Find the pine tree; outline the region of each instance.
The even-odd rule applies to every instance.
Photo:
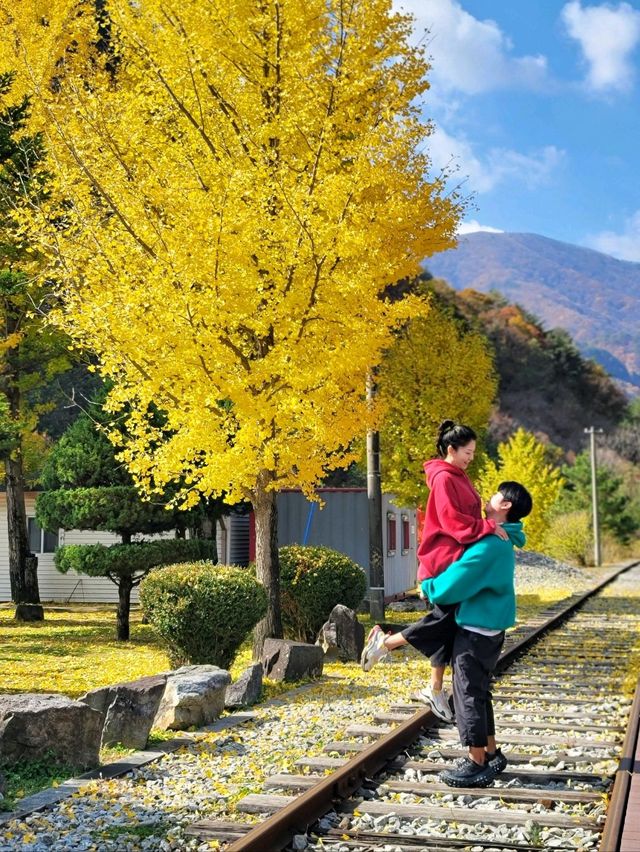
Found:
[[[197,509],[189,513],[166,509],[166,499],[142,500],[126,468],[117,460],[114,447],[107,437],[108,420],[97,406],[92,406],[92,416],[83,413],[69,428],[50,453],[43,474],[44,491],[36,501],[36,515],[41,528],[49,530],[67,529],[109,531],[119,535],[122,543],[114,545],[63,545],[56,550],[55,559],[56,568],[64,573],[72,569],[90,576],[105,577],[118,586],[117,635],[118,640],[128,640],[131,593],[151,569],[160,565],[204,559],[217,561],[215,540],[178,538],[158,540],[139,540],[138,535],[185,529],[198,513]]]
[[[629,510],[630,500],[624,492],[624,479],[607,465],[599,464],[597,470],[597,483],[599,518],[603,529],[608,530],[619,542],[628,543],[637,528],[636,520]],[[563,466],[563,474],[566,480],[565,488],[562,493],[561,502],[562,511],[567,512],[582,510],[591,510],[592,506],[591,464],[589,451],[584,451],[577,456],[573,465]]]

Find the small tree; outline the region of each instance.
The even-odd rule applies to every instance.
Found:
[[[533,509],[530,515],[524,520],[527,539],[527,548],[535,550],[543,547],[545,534],[555,510],[564,481],[560,470],[548,462],[549,450],[532,434],[520,428],[508,440],[498,445],[498,464],[488,458],[479,478],[479,487],[483,496],[488,497],[495,491],[500,481],[512,480],[519,482],[527,488],[533,498]]]
[[[188,518],[187,513],[166,509],[166,499],[155,503],[142,500],[124,466],[116,461],[114,448],[104,433],[87,414],[82,414],[67,431],[52,451],[45,466],[43,483],[49,490],[38,496],[35,513],[41,526],[47,530],[69,529],[110,531],[120,536],[122,544],[109,546],[99,545],[72,545],[59,547],[55,557],[56,567],[64,573],[71,569],[93,576],[105,577],[118,586],[117,639],[128,640],[131,591],[151,569],[160,565],[204,559],[216,560],[215,540],[205,540],[133,541],[134,535],[156,533],[173,529],[184,529]]]
[[[553,515],[544,538],[544,552],[555,558],[575,563],[581,566],[593,563],[593,541],[591,528],[590,513],[585,510]]]
[[[381,434],[384,490],[394,494],[401,505],[425,505],[427,493],[422,463],[434,455],[438,426],[447,416],[469,425],[481,435],[486,429],[496,391],[496,382],[491,351],[486,339],[479,333],[468,330],[442,306],[433,303],[428,317],[412,320],[387,352],[378,374],[378,391],[385,411]]]

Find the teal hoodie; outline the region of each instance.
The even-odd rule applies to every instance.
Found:
[[[433,603],[446,604],[460,603],[455,616],[458,625],[476,627],[494,630],[503,630],[515,624],[516,606],[514,583],[515,563],[514,546],[523,547],[526,540],[521,522],[503,523],[503,529],[509,534],[509,540],[504,540],[493,534],[488,535],[470,545],[460,558],[454,562],[440,575],[423,581],[421,585],[423,591]]]

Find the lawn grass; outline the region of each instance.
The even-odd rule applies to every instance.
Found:
[[[131,616],[131,638],[129,642],[115,641],[115,608],[107,605],[45,605],[45,622],[19,623],[13,620],[13,607],[4,603],[0,608],[0,685],[3,693],[58,692],[76,698],[91,689],[169,670],[170,666],[166,653],[149,625],[142,624],[140,609],[133,608]],[[24,797],[69,778],[77,771],[74,767],[57,764],[53,761],[40,760],[11,767],[1,767],[7,781],[7,790],[0,809],[12,809]],[[521,595],[518,599],[519,622],[525,621],[552,603],[569,595],[571,590],[555,588],[535,595]],[[251,641],[247,640],[238,652],[230,671],[234,679],[251,663]],[[299,685],[266,680],[263,689],[263,699],[275,697]],[[387,622],[399,625],[409,624],[422,616],[422,612],[387,612]],[[131,751],[115,747],[102,750],[101,759],[105,764],[120,759]],[[353,663],[326,663],[325,674],[348,676]],[[368,615],[359,615],[366,632],[374,624]],[[154,732],[150,740],[159,741],[167,736],[162,732]]]
[[[142,624],[142,612],[134,606],[131,615],[131,638],[127,643],[115,640],[115,607],[106,605],[45,605],[45,622],[20,623],[13,620],[13,605],[1,604],[0,611],[0,691],[4,693],[47,692],[61,693],[76,698],[92,689],[166,671],[171,668],[165,651],[150,625]],[[518,597],[518,622],[526,621],[551,603],[570,595],[570,589],[556,588]],[[251,641],[247,640],[240,649],[231,667],[231,673],[234,678],[251,662]],[[422,612],[397,613],[387,610],[387,620],[392,623],[408,624],[422,616]],[[267,682],[264,697],[272,697],[291,686]],[[366,631],[374,624],[368,615],[359,615]]]
[[[48,787],[55,786],[73,776],[76,771],[73,766],[58,762],[53,758],[44,758],[33,761],[23,761],[12,766],[0,764],[0,770],[5,777],[6,787],[4,798],[0,800],[0,810],[8,811],[14,809],[21,799]]]

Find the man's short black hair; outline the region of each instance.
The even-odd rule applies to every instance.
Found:
[[[519,483],[514,481],[504,481],[498,486],[498,490],[502,495],[504,499],[512,504],[507,515],[507,522],[515,522],[520,520],[530,514],[533,504],[532,497],[525,487]]]

